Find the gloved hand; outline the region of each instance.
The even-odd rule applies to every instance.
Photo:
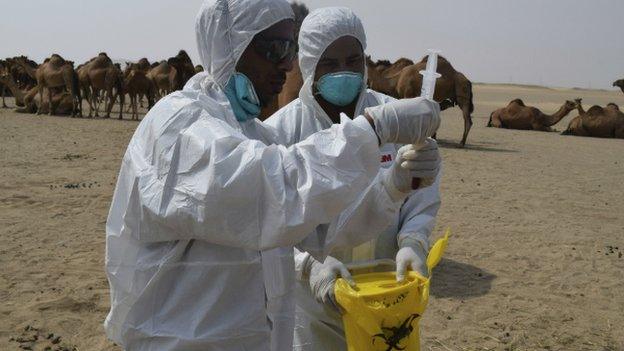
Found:
[[[364,113],[372,118],[375,127],[375,131],[380,139],[381,144],[387,143],[410,144],[420,144],[424,143],[426,138],[434,135],[439,127],[440,123],[440,108],[438,103],[421,97],[393,101],[385,104],[366,108]]]
[[[406,272],[408,268],[419,273],[425,278],[429,276],[428,269],[426,262],[427,253],[423,247],[419,242],[414,242],[401,247],[397,253],[395,262],[397,266],[396,277],[397,281],[400,282],[404,280]]]
[[[310,256],[306,269],[309,273],[309,284],[311,291],[317,302],[326,304],[337,311],[340,311],[339,306],[335,299],[334,288],[335,282],[338,277],[342,277],[344,279],[354,288],[355,284],[351,275],[345,265],[338,260],[328,255],[323,264]]]
[[[432,185],[434,183],[440,169],[441,159],[438,148],[437,143],[434,139],[427,138],[423,146],[419,149],[414,144],[405,145],[398,150],[395,161],[385,174],[383,179],[383,183],[392,195],[394,189],[404,193],[408,193],[412,190],[412,178],[420,178],[420,182],[419,189]]]

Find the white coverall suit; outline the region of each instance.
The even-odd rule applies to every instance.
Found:
[[[194,76],[183,89],[160,100],[139,124],[124,155],[106,226],[106,270],[111,290],[111,309],[105,321],[107,336],[124,348],[131,351],[164,350],[286,350],[291,348],[292,329],[271,334],[272,325],[282,320],[292,324],[294,273],[293,246],[307,237],[308,249],[339,248],[372,239],[361,229],[376,225],[370,218],[370,204],[381,210],[379,228],[383,228],[400,206],[373,181],[379,170],[377,136],[364,116],[333,126],[289,147],[268,144],[279,142],[272,128],[255,119],[245,122],[237,122],[223,89],[243,52],[256,34],[282,20],[294,18],[290,5],[284,0],[218,0],[205,3],[198,17],[196,26],[199,54],[206,71]],[[320,223],[330,223],[340,218],[323,237],[312,238],[307,235]]]
[[[358,17],[348,8],[324,8],[313,11],[303,22],[299,35],[299,61],[304,82],[298,98],[271,116],[264,122],[276,128],[283,143],[287,145],[293,145],[317,132],[332,127],[333,123],[315,99],[313,93],[314,76],[318,62],[327,47],[340,37],[351,36],[359,40],[364,51],[366,47],[366,39],[364,29]],[[360,260],[379,258],[394,258],[403,240],[418,241],[427,251],[429,247],[429,237],[435,225],[435,220],[440,204],[439,187],[441,172],[433,185],[416,191],[411,194],[391,222],[391,226],[371,243],[370,257],[354,257],[352,248],[331,251],[332,256],[344,263]],[[294,350],[346,350],[343,328],[341,318],[334,310],[316,302],[312,294],[307,279],[302,278],[302,270],[310,254],[296,250],[295,258],[298,280],[296,287],[296,322],[294,338]],[[368,89],[363,85],[356,107],[355,116],[362,114],[365,108],[385,103],[395,99]],[[383,169],[390,167],[401,145],[388,144],[381,146],[381,155],[377,155]],[[316,228],[314,237],[321,236],[328,226],[322,225]]]

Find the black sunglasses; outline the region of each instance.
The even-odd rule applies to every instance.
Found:
[[[257,38],[259,39],[254,40],[254,48],[257,53],[273,63],[280,63],[286,61],[290,62],[296,57],[298,49],[296,41],[284,39],[272,39],[270,40]]]

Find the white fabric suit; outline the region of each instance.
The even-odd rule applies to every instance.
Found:
[[[304,21],[299,36],[299,59],[304,83],[298,98],[277,112],[264,122],[276,128],[280,138],[286,145],[292,145],[319,131],[332,127],[333,123],[314,98],[313,91],[314,77],[318,61],[327,47],[337,39],[343,36],[352,36],[359,40],[364,51],[366,47],[366,39],[361,22],[351,10],[344,8],[324,8],[312,12]],[[434,185],[416,191],[409,196],[401,208],[389,222],[390,226],[372,244],[371,257],[353,257],[352,249],[335,250],[330,254],[344,263],[349,263],[355,259],[394,258],[402,240],[409,237],[420,242],[425,249],[429,249],[429,236],[435,224],[435,218],[440,205],[439,184],[441,175],[439,174]],[[341,319],[335,311],[316,302],[310,291],[307,279],[301,279],[302,269],[310,254],[296,250],[295,263],[299,280],[296,287],[296,323],[294,339],[294,350],[346,350]],[[363,87],[355,111],[356,116],[363,113],[365,107],[376,106],[394,99]],[[383,168],[380,173],[391,165],[400,145],[387,144],[381,147],[381,155],[377,156]],[[321,236],[328,228],[324,225],[317,227],[314,237]]]

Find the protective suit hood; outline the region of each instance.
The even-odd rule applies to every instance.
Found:
[[[360,20],[353,11],[345,7],[328,7],[312,11],[303,21],[299,34],[299,59],[300,67],[304,81],[309,78],[313,79],[316,68],[320,58],[324,52],[333,42],[342,37],[347,36],[355,37],[361,45],[364,52],[366,49],[366,35],[362,24]]]
[[[299,34],[299,63],[304,83],[300,91],[299,96],[304,104],[312,106],[316,111],[318,116],[329,118],[314,98],[313,86],[315,73],[318,62],[325,51],[333,42],[342,37],[347,36],[355,37],[360,43],[364,52],[366,49],[366,36],[362,23],[355,13],[351,9],[344,7],[328,7],[312,11],[303,21]],[[356,109],[357,116],[361,99],[366,90],[366,84],[367,76],[366,69],[364,69],[364,82],[361,90]]]
[[[196,38],[200,59],[206,73],[200,76],[202,78],[209,77],[221,87],[225,86],[230,77],[235,71],[236,64],[245,50],[256,34],[285,19],[294,19],[294,14],[290,5],[285,1],[263,0],[210,0],[204,2],[196,19]]]

